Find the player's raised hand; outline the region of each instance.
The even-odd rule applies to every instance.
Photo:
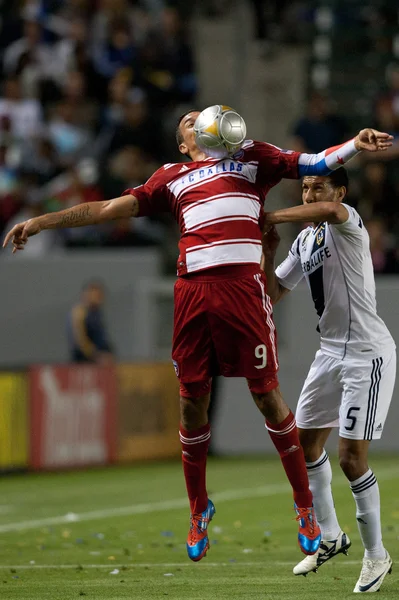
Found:
[[[10,241],[12,241],[13,247],[13,254],[18,250],[23,250],[25,245],[28,241],[28,237],[38,234],[41,230],[40,226],[37,219],[33,218],[15,225],[7,234],[4,240],[3,245],[3,249],[7,246]]]
[[[387,150],[388,148],[392,146],[392,140],[394,139],[392,135],[370,128],[365,129],[361,130],[355,139],[355,145],[358,150],[363,150],[372,152],[383,151]]]
[[[266,224],[263,233],[262,240],[262,244],[263,254],[266,256],[274,256],[281,240],[276,228],[274,225],[271,225],[266,222]]]

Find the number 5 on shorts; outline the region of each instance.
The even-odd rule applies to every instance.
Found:
[[[358,407],[350,407],[347,413],[346,419],[350,421],[351,421],[351,423],[349,427],[345,426],[345,430],[349,431],[353,431],[355,427],[357,419],[357,417],[352,415],[351,413],[355,411],[359,411],[361,409]]]
[[[257,365],[255,365],[255,368],[260,369],[262,369],[266,367],[267,363],[267,350],[266,345],[263,344],[259,345],[255,348],[255,357],[262,360],[261,364]]]

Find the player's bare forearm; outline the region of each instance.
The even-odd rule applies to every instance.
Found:
[[[283,295],[288,292],[280,283],[275,273],[275,255],[280,241],[280,237],[275,227],[274,226],[270,226],[266,223],[263,233],[262,240],[262,249],[263,249],[260,266],[266,275],[267,283],[267,292],[273,304],[279,301]]]
[[[317,223],[326,221],[332,224],[344,223],[348,218],[348,211],[342,204],[333,202],[314,202],[314,203],[288,208],[266,213],[265,218],[265,222],[270,225],[274,225],[291,222],[313,222]]]
[[[59,212],[51,213],[38,217],[38,223],[41,230],[45,229],[64,228],[78,227],[102,223],[121,218],[135,217],[138,213],[138,202],[136,198],[129,195],[107,201],[81,204]]]
[[[45,229],[54,229],[87,226],[124,218],[134,217],[138,216],[139,210],[139,206],[137,198],[132,195],[127,195],[107,201],[87,203],[75,206],[65,210],[36,217],[15,225],[7,234],[3,243],[4,248],[12,239],[13,247],[13,253],[19,250],[23,250],[28,238],[39,233]]]
[[[275,260],[274,256],[262,254],[261,263],[261,268],[264,272],[266,276],[267,282],[267,293],[271,300],[272,304],[276,304],[289,290],[288,290],[281,285],[275,273]]]

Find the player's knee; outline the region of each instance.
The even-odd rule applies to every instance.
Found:
[[[203,426],[208,422],[208,412],[210,397],[210,393],[211,379],[187,383],[180,383],[180,420],[183,427],[188,430],[194,430]]]
[[[323,444],[320,444],[313,434],[313,431],[299,428],[298,429],[299,440],[303,449],[306,462],[310,463],[318,461],[321,456],[323,452],[324,448]]]
[[[367,462],[363,458],[363,457],[353,452],[341,452],[339,458],[339,463],[342,470],[349,481],[353,481],[357,479],[363,475],[367,471],[368,467]]]

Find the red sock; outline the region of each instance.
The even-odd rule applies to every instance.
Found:
[[[266,421],[266,427],[273,442],[280,456],[285,471],[293,489],[294,500],[298,507],[303,508],[311,507],[313,501],[312,494],[309,488],[309,483],[303,449],[300,444],[294,415],[291,411],[281,424],[273,425]]]
[[[191,514],[197,514],[203,512],[207,507],[208,499],[206,487],[206,465],[208,449],[211,435],[209,423],[194,431],[187,431],[180,426],[180,439],[182,446],[182,456],[183,468],[187,491],[190,503]]]

